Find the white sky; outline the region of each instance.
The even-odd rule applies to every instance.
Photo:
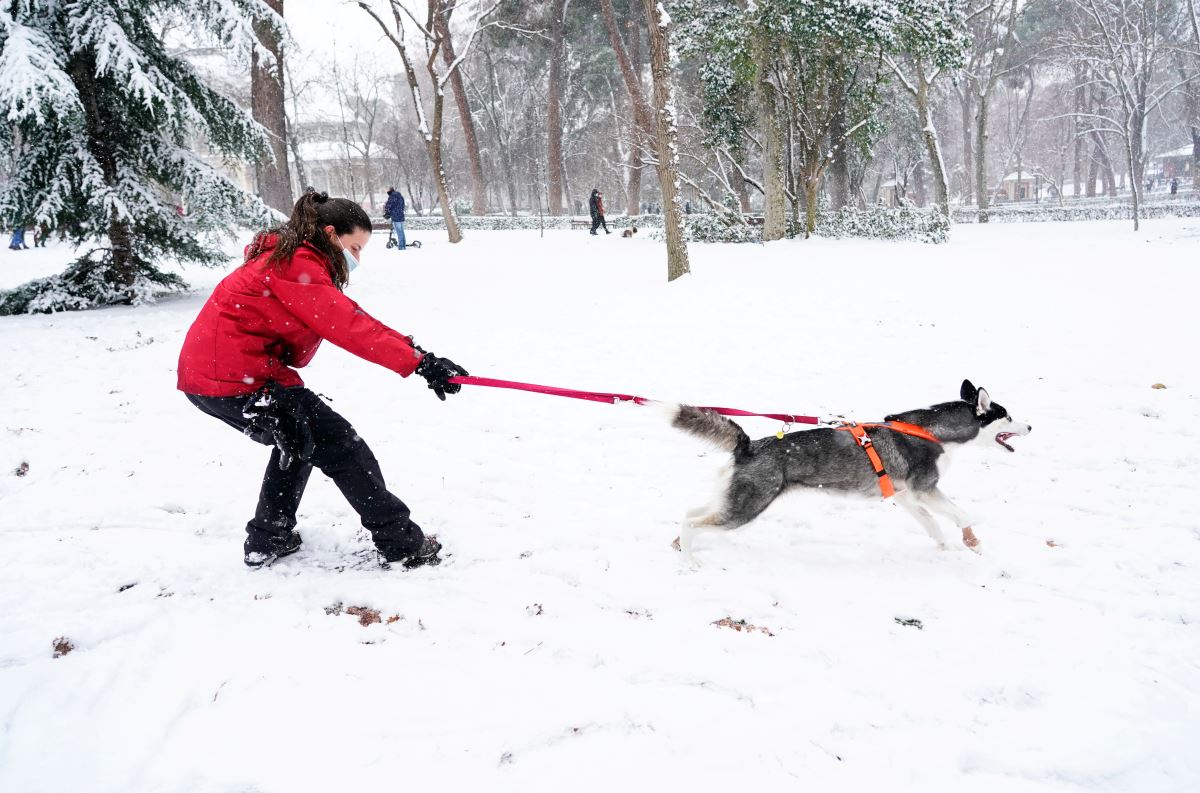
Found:
[[[293,36],[300,48],[311,56],[331,56],[337,46],[340,61],[350,61],[354,50],[368,51],[378,56],[381,63],[394,71],[401,71],[399,57],[391,43],[385,39],[376,22],[354,3],[347,0],[284,0],[284,15]]]

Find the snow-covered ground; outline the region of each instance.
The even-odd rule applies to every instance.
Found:
[[[349,293],[372,313],[481,375],[759,410],[880,418],[884,413],[956,398],[966,376],[1035,428],[1012,455],[963,452],[943,488],[977,518],[985,555],[939,550],[896,505],[808,494],[784,497],[744,533],[700,539],[700,570],[685,569],[670,546],[683,511],[703,502],[723,456],[663,425],[656,411],[473,388],[442,404],[425,388],[326,346],[305,376],[371,443],[393,488],[454,555],[445,566],[408,572],[333,568],[367,543],[337,489],[315,473],[300,511],[304,551],[256,573],[241,565],[242,527],[252,511],[267,452],[193,409],[174,389],[174,363],[185,331],[220,272],[190,272],[197,293],[150,306],[0,321],[0,791],[287,793],[390,790],[577,791],[673,789],[779,791],[1183,791],[1200,789],[1200,522],[1195,497],[1200,458],[1198,221],[1157,220],[1134,234],[1124,222],[957,227],[948,246],[817,240],[754,246],[692,246],[693,275],[668,286],[659,243],[573,233],[476,232],[455,247],[424,231],[419,252],[369,247]],[[0,288],[59,269],[65,249],[0,254]],[[713,626],[725,617],[768,628],[771,635]],[[363,627],[346,607],[378,609],[383,621]],[[779,427],[755,418],[744,423],[758,437]],[[75,649],[51,657],[60,636]]]

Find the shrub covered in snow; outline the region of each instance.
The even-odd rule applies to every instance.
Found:
[[[1132,220],[1132,206],[1127,202],[1103,204],[1069,204],[1062,206],[1043,203],[998,206],[988,208],[989,222],[1054,222],[1100,220]],[[1144,204],[1140,208],[1140,216],[1144,219],[1175,217],[1189,218],[1200,217],[1200,202],[1180,200],[1176,202],[1164,201]],[[978,223],[978,209],[971,207],[959,207],[952,210],[953,220],[959,223]]]
[[[571,216],[518,216],[517,217],[496,215],[480,216],[460,215],[457,220],[461,230],[482,230],[491,231],[514,230],[570,229]],[[406,220],[406,230],[427,231],[439,230],[444,231],[446,226],[441,214],[428,216],[419,216],[409,215]]]
[[[136,305],[151,302],[162,293],[184,290],[188,286],[179,275],[164,272],[145,261],[135,260],[133,279],[129,282],[114,283],[103,252],[92,251],[75,261],[61,274],[31,281],[11,290],[0,292],[0,316],[30,313],[48,313],[71,310],[79,310],[101,305],[125,304]]]
[[[710,214],[693,214],[684,216],[684,233],[686,241],[732,243],[761,243],[761,227],[747,224],[739,224],[730,220],[726,215]],[[657,222],[657,229],[647,222],[653,229],[648,236],[652,239],[660,240],[665,238],[665,233],[662,227],[661,216],[652,216]]]
[[[950,220],[935,209],[923,209],[908,205],[896,208],[875,206],[864,210],[848,208],[837,211],[823,211],[818,215],[816,231],[818,236],[835,238],[850,237],[876,239],[906,239],[938,244],[946,242],[949,238]],[[803,233],[803,229],[796,229],[789,222],[789,234]]]

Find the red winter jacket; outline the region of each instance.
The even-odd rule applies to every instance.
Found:
[[[288,262],[279,267],[265,265],[275,240],[267,239],[265,251],[221,280],[187,333],[178,363],[178,389],[192,395],[217,397],[250,394],[271,379],[286,387],[304,384],[294,367],[303,367],[310,362],[323,338],[354,354],[408,377],[423,356],[412,347],[408,338],[377,321],[335,287],[326,266],[325,256],[309,245],[302,245]]]

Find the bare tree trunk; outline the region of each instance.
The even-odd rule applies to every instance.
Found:
[[[1191,131],[1193,150],[1193,188],[1200,194],[1200,126],[1192,126]]]
[[[973,109],[972,94],[968,86],[962,86],[960,90],[960,98],[963,156],[963,163],[961,201],[966,205],[973,203],[972,177],[974,172],[972,123],[973,119]]]
[[[1105,194],[1112,198],[1117,196],[1117,183],[1115,173],[1108,155],[1107,148],[1100,133],[1093,130],[1091,135],[1095,144],[1095,156],[1099,163]]]
[[[460,68],[454,68],[450,73],[450,82],[464,134],[464,142],[468,157],[472,182],[472,213],[477,216],[487,214],[487,190],[475,128]],[[442,59],[449,69],[453,67],[456,57],[448,22],[458,0],[444,0],[441,4],[443,10],[433,16],[440,40]]]
[[[683,230],[683,213],[679,195],[677,137],[670,69],[671,61],[668,26],[656,8],[656,0],[643,0],[647,23],[655,110],[658,115],[655,126],[658,161],[657,168],[663,200],[664,223],[668,257],[668,283],[690,272],[687,246]]]
[[[628,155],[628,180],[626,184],[626,214],[632,216],[640,213],[640,203],[642,175],[644,165],[641,155],[641,148],[636,139],[641,136],[636,128],[633,132],[633,138]]]
[[[259,193],[266,204],[286,215],[290,214],[293,204],[291,183],[287,154],[288,139],[285,106],[284,77],[284,61],[279,39],[273,27],[264,23],[257,23],[254,28],[259,41],[274,57],[274,63],[263,65],[256,50],[251,57],[251,105],[253,118],[267,130],[273,162],[256,162],[256,174]],[[283,0],[267,0],[267,4],[282,18],[283,14]]]
[[[939,138],[935,127],[929,99],[929,87],[923,63],[916,58],[917,95],[916,100],[923,138],[932,173],[935,205],[946,218],[950,217],[948,185]]]
[[[1096,193],[1095,185],[1099,172],[1100,166],[1098,157],[1094,154],[1089,160],[1089,165],[1085,190],[1085,196],[1089,198],[1095,197]]]
[[[976,200],[978,208],[978,223],[988,223],[989,187],[987,180],[986,159],[988,112],[988,97],[985,93],[978,97],[978,106],[976,114],[975,149],[974,153],[976,170],[975,174]]]
[[[1082,185],[1083,169],[1084,137],[1082,117],[1077,114],[1072,120],[1072,127],[1074,138],[1074,153],[1073,174],[1074,184],[1073,195],[1079,197]],[[1086,105],[1086,87],[1083,83],[1082,69],[1077,68],[1075,72],[1074,108],[1076,114],[1082,113]],[[1060,200],[1062,192],[1060,188]]]
[[[551,28],[551,41],[547,111],[548,143],[547,156],[549,215],[563,215],[563,180],[565,172],[563,160],[561,105],[562,85],[562,65],[564,48],[565,14],[566,0],[553,0],[553,16]]]
[[[848,148],[846,121],[846,73],[845,69],[837,69],[838,78],[831,88],[830,102],[836,109],[836,114],[830,127],[829,133],[830,145],[833,149],[831,162],[828,167],[828,184],[832,211],[838,211],[848,206],[850,202],[850,182]]]
[[[747,215],[751,210],[750,198],[749,194],[748,185],[744,177],[739,163],[731,161],[734,167],[731,170],[731,182],[738,199],[740,211]]]
[[[632,50],[627,49],[618,28],[611,0],[599,0],[612,46],[631,100],[633,120],[629,161],[630,170],[627,191],[627,214],[635,215],[640,213],[641,173],[643,163],[639,149],[644,136],[654,129],[655,122],[645,101],[640,82],[640,44],[634,21],[628,24],[636,30]],[[637,72],[631,60],[630,51],[637,60]],[[636,3],[631,8],[639,8]]]
[[[95,57],[89,49],[73,55],[68,65],[72,80],[79,89],[85,126],[89,140],[88,148],[99,166],[106,185],[115,189],[119,181],[119,170],[116,155],[111,148],[109,131],[117,128],[118,120],[108,114],[108,107],[99,101],[94,82],[96,71]],[[113,213],[108,229],[108,233],[111,258],[103,270],[103,281],[108,284],[129,288],[136,282],[137,264],[133,257],[132,239],[130,223],[118,213]],[[131,299],[133,293],[125,291]]]
[[[639,213],[644,162],[642,155],[642,146],[645,138],[654,136],[652,121],[647,117],[639,120],[635,112],[634,117],[636,122],[631,134],[631,147],[629,155],[629,175],[627,187],[627,200],[626,215],[635,215]],[[631,67],[639,85],[643,69],[640,41],[641,37],[640,32],[641,22],[638,3],[634,2],[630,4],[630,13],[626,26],[630,32],[628,44]]]
[[[509,204],[510,215],[516,218],[518,211],[518,201],[512,154],[508,136],[507,125],[503,124],[496,110],[497,89],[495,68],[490,48],[484,48],[484,56],[487,69],[489,94],[488,105],[493,128],[499,150],[501,165],[503,171]]]
[[[759,37],[753,46],[758,73],[756,87],[756,94],[763,145],[763,173],[764,209],[763,242],[781,239],[786,235],[786,204],[784,148],[784,137],[780,122],[774,86],[769,79],[770,52],[766,42]]]
[[[1189,95],[1192,105],[1192,116],[1191,133],[1193,149],[1193,189],[1200,193],[1200,94],[1193,88]],[[1187,0],[1188,15],[1193,35],[1193,44],[1197,52],[1200,52],[1200,16],[1198,12],[1196,0]]]
[[[1145,115],[1139,110],[1134,110],[1128,119],[1126,125],[1126,144],[1127,164],[1130,172],[1133,218],[1135,232],[1140,228],[1140,211],[1144,186],[1144,155],[1143,146],[1146,124]]]
[[[805,203],[805,240],[815,231],[817,215],[818,197],[821,176],[805,174],[803,178]]]

